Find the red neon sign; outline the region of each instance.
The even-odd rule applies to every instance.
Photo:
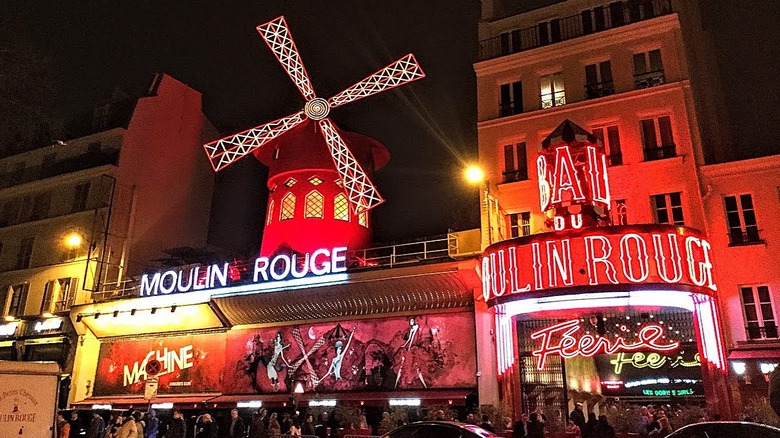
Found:
[[[578,338],[573,335],[581,329],[579,320],[572,320],[539,330],[531,334],[531,339],[541,339],[541,345],[539,349],[533,351],[532,354],[539,359],[537,363],[537,369],[543,369],[548,355],[557,354],[564,358],[571,358],[579,356],[590,357],[596,354],[614,354],[620,352],[626,352],[642,350],[650,350],[660,352],[666,352],[678,349],[681,344],[677,341],[663,341],[664,331],[663,325],[649,324],[640,329],[634,342],[629,342],[624,338],[619,336],[614,339],[588,334],[584,334]]]

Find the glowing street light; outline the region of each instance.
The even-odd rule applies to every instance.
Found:
[[[470,165],[472,166],[467,167],[465,171],[465,176],[467,181],[473,184],[477,184],[481,183],[485,180],[485,176],[484,172],[480,167],[475,165]]]
[[[65,243],[67,247],[72,249],[77,248],[81,246],[83,240],[80,234],[74,231],[65,236]]]
[[[478,165],[470,165],[465,170],[464,174],[467,181],[472,184],[480,184],[482,189],[484,198],[482,202],[484,202],[486,209],[487,228],[488,238],[488,245],[492,244],[493,236],[493,229],[491,219],[491,214],[490,189],[489,182],[485,177],[484,171]]]

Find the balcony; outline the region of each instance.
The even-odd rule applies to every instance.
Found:
[[[621,165],[623,164],[622,155],[621,153],[615,153],[617,154],[612,154],[607,156],[607,161],[609,166],[616,166]]]
[[[556,91],[558,92],[542,94],[541,97],[541,109],[547,109],[552,107],[564,105],[566,102],[565,95],[565,91]]]
[[[528,50],[634,23],[673,13],[671,0],[648,0],[644,1],[615,2],[605,7],[594,7],[595,17],[588,10],[580,14],[557,19],[527,28],[512,30],[496,37],[490,38],[479,42],[478,62]],[[548,32],[548,23],[550,27]]]
[[[614,94],[615,90],[614,88],[613,81],[605,81],[600,83],[586,84],[585,86],[587,99],[593,99],[610,95]]]
[[[751,323],[746,329],[747,336],[749,340],[776,339],[778,339],[778,329],[777,325],[773,324],[768,324],[764,326],[752,325]]]
[[[634,75],[634,81],[636,89],[643,89],[661,85],[665,83],[665,77],[664,70],[658,70],[649,72],[637,74]]]
[[[670,145],[656,147],[644,148],[644,155],[645,161],[653,161],[670,158],[676,157],[676,145],[672,144]]]
[[[503,172],[503,183],[515,182],[528,180],[527,170],[515,170],[513,171],[509,171]]]
[[[739,229],[734,229],[729,232],[729,246],[742,246],[760,244],[765,244],[764,240],[760,236],[760,231],[755,227],[750,227],[745,230]]]
[[[5,175],[0,175],[0,189],[2,189],[34,181],[105,165],[116,165],[119,157],[119,149],[110,149],[91,153],[87,153],[59,160],[50,165],[30,167],[9,173]]]
[[[511,102],[501,103],[499,105],[499,117],[504,117],[522,113],[522,109],[521,102],[509,101]]]

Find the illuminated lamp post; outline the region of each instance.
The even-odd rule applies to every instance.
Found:
[[[486,216],[488,240],[488,245],[493,244],[493,232],[491,219],[490,190],[489,182],[485,177],[484,171],[478,165],[471,165],[466,168],[464,173],[467,181],[472,184],[476,185],[480,185],[481,195],[481,204],[484,203],[486,210]]]

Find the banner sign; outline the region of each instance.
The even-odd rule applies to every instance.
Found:
[[[561,232],[537,234],[508,240],[492,245],[485,250],[481,263],[483,298],[490,304],[526,297],[543,295],[548,291],[571,287],[639,285],[684,289],[707,294],[718,291],[714,281],[711,245],[699,232],[685,227],[666,225],[635,225],[586,228]]]

